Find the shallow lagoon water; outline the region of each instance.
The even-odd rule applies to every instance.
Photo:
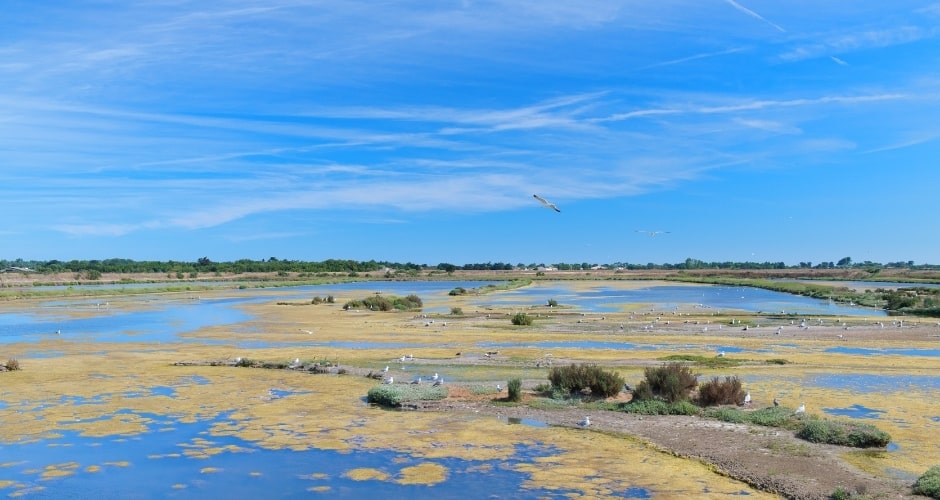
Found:
[[[376,495],[418,498],[497,494],[506,499],[525,485],[518,497],[566,498],[574,490],[538,488],[522,466],[562,452],[537,440],[518,443],[511,458],[470,460],[443,456],[436,457],[390,448],[364,448],[358,438],[348,437],[349,450],[309,447],[303,450],[271,449],[264,440],[217,432],[216,426],[236,426],[260,417],[213,411],[209,402],[196,421],[173,413],[151,413],[136,406],[150,409],[155,402],[172,408],[175,400],[186,400],[188,388],[211,387],[217,382],[197,373],[156,383],[130,382],[130,389],[96,394],[70,394],[24,404],[0,390],[0,414],[22,411],[29,415],[44,418],[50,407],[60,407],[46,422],[57,430],[52,434],[44,433],[31,442],[0,444],[0,454],[24,457],[28,464],[13,462],[0,466],[0,493],[8,494],[43,487],[29,496],[56,498],[112,491],[115,497],[203,497],[263,495],[301,496],[318,491],[351,499]],[[74,337],[63,328],[63,340],[91,345],[127,336],[127,341],[182,341],[182,345],[215,342],[180,335],[200,329],[203,324],[228,326],[235,333],[250,316],[238,310],[242,304],[283,300],[308,300],[311,295],[338,294],[336,288],[318,287],[287,290],[240,291],[232,298],[197,301],[153,301],[153,306],[138,312],[103,311],[94,315],[104,321],[104,332]],[[723,344],[648,344],[605,342],[587,345],[576,341],[556,343],[559,348],[612,349],[627,345],[636,350],[703,348],[737,354],[748,349]],[[647,499],[664,493],[656,487],[625,484],[621,480],[606,496]],[[108,437],[83,436],[74,428],[89,423],[108,426],[111,421],[128,421],[123,435]],[[272,405],[291,401],[312,393],[287,385],[272,385],[263,391]],[[424,466],[443,472],[444,480],[435,484],[407,484],[407,469]],[[76,422],[64,410],[123,403],[128,406]],[[460,378],[460,370],[408,366],[408,374],[425,376],[436,370],[449,379]],[[354,342],[307,342],[303,339],[283,346],[328,345],[343,349],[370,348]],[[19,312],[12,324],[19,325],[44,316],[71,322],[68,315],[40,312],[35,315]],[[559,431],[524,419],[505,424],[548,434]],[[429,295],[415,288],[424,283],[406,283],[393,293]],[[390,343],[370,345],[375,349],[422,348],[417,344]],[[221,311],[202,322],[186,322],[187,315],[197,316],[216,307]],[[809,387],[826,387],[825,376],[796,382]],[[32,342],[36,334],[28,333],[0,343]],[[458,284],[438,283],[435,293],[444,295]],[[877,392],[894,390],[898,381],[890,380]],[[280,425],[292,425],[293,414],[284,414]],[[351,290],[372,293],[375,283]],[[584,480],[606,479],[600,470]],[[403,433],[402,439],[414,439],[416,434]],[[512,344],[478,343],[482,347]],[[270,347],[272,343],[258,342],[257,347]],[[300,436],[289,429],[277,432]],[[736,495],[749,495],[745,487]],[[147,430],[132,431],[143,424]],[[546,344],[516,343],[521,346]],[[852,408],[850,403],[835,408]]]
[[[595,312],[615,312],[624,304],[648,304],[653,311],[671,311],[683,305],[694,304],[720,311],[737,310],[741,311],[814,315],[863,316],[886,316],[885,312],[880,310],[834,304],[821,300],[751,287],[732,287],[712,285],[654,286],[637,289],[624,289],[612,287],[599,287],[586,291],[578,291],[560,284],[556,286],[537,286],[511,290],[500,294],[500,305],[521,305],[546,304],[551,298],[563,305],[575,306],[580,309]],[[485,305],[488,301],[484,298],[474,302],[478,305]]]

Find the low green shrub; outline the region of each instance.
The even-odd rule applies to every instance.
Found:
[[[529,316],[525,313],[517,313],[511,317],[511,321],[513,325],[522,326],[529,326],[533,324],[533,318]]]
[[[708,406],[731,405],[735,405],[743,403],[745,394],[740,381],[736,376],[732,376],[723,378],[715,377],[699,385],[698,396],[698,404],[704,407]]]
[[[573,364],[565,367],[554,367],[550,370],[548,378],[552,385],[553,389],[570,394],[577,393],[589,389],[592,396],[605,398],[618,395],[624,384],[624,378],[617,373],[606,371],[595,365],[581,364],[577,365]]]
[[[794,429],[800,425],[798,420],[794,416],[794,412],[792,408],[779,407],[771,407],[763,408],[753,411],[743,411],[740,409],[732,407],[719,407],[717,408],[709,408],[703,411],[705,416],[727,422],[738,423],[747,423],[761,426]]]
[[[463,315],[463,313],[462,308],[458,307],[451,307],[450,314],[455,316],[459,316]]]
[[[236,367],[249,367],[253,366],[253,361],[247,358],[237,358],[235,364]]]
[[[507,387],[508,391],[508,400],[514,402],[520,402],[522,399],[522,380],[519,378],[513,378],[508,381]]]
[[[557,307],[558,305],[558,301],[552,298],[553,299],[549,299],[547,302],[548,307]]]
[[[619,410],[628,413],[647,415],[697,415],[701,413],[701,409],[695,405],[688,401],[669,402],[653,399],[648,400],[635,400],[620,406]]]
[[[449,295],[452,296],[466,295],[468,293],[466,289],[462,287],[456,287],[449,292]]]
[[[408,401],[423,401],[446,399],[448,392],[443,386],[423,385],[401,384],[384,384],[371,388],[368,392],[367,396],[368,402],[385,406],[397,407]]]
[[[377,311],[408,310],[420,310],[423,306],[423,302],[420,298],[413,294],[404,297],[400,297],[391,295],[381,295],[377,294],[363,299],[356,299],[348,301],[343,307],[344,310],[355,309],[368,309]]]
[[[645,379],[638,384],[634,392],[634,397],[638,399],[649,399],[658,398],[670,402],[688,400],[691,392],[697,386],[697,378],[686,364],[673,362],[657,367],[649,367],[644,370]]]
[[[913,487],[913,492],[916,494],[930,497],[936,499],[940,499],[940,465],[929,468],[920,478],[918,478]]]
[[[890,440],[890,435],[878,429],[871,424],[841,421],[821,420],[814,420],[805,421],[796,434],[800,438],[812,442],[830,444],[860,448],[886,447]]]

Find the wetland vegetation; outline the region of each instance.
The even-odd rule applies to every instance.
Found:
[[[6,444],[28,436],[54,452],[50,461],[21,467],[26,472],[72,460],[81,466],[55,469],[62,478],[10,483],[8,493],[38,487],[61,493],[104,465],[69,455],[68,443],[71,429],[100,436],[133,436],[181,426],[176,419],[211,422],[202,439],[238,438],[237,447],[258,447],[260,476],[277,474],[261,465],[273,459],[259,450],[340,450],[353,454],[376,447],[394,452],[403,465],[356,466],[327,475],[361,479],[360,486],[386,484],[392,488],[433,469],[427,482],[442,492],[464,472],[494,479],[498,461],[456,466],[450,459],[509,461],[539,497],[622,496],[633,490],[652,497],[667,491],[687,496],[774,495],[820,499],[843,487],[847,493],[890,491],[908,496],[917,477],[940,459],[926,437],[936,431],[940,418],[927,403],[937,368],[935,322],[911,318],[883,329],[876,318],[818,317],[806,330],[790,323],[801,316],[712,310],[691,302],[668,307],[628,301],[626,290],[662,286],[663,281],[627,281],[623,273],[589,271],[555,280],[536,276],[523,288],[547,290],[530,301],[517,289],[451,296],[449,284],[426,293],[415,283],[377,276],[357,286],[281,288],[263,280],[248,289],[229,284],[200,293],[152,291],[145,301],[115,292],[108,309],[95,307],[96,301],[65,295],[59,300],[21,296],[0,303],[8,314],[0,325],[8,356],[23,361],[24,370],[5,374],[0,419]],[[221,481],[242,482],[223,466],[236,448],[201,443],[186,449],[203,457],[197,480],[176,479],[181,488]],[[137,311],[184,310],[215,317],[225,305],[242,313],[234,323],[199,323],[187,330],[164,322],[140,323]],[[421,316],[399,308],[342,308],[351,301],[409,295],[421,296]],[[93,330],[125,317],[121,343],[95,340]],[[854,373],[893,377],[887,384],[829,385]],[[816,417],[864,403],[870,411],[859,417],[831,420]],[[614,304],[602,314],[568,301],[578,296]],[[512,454],[527,443],[547,447],[537,462]],[[418,412],[374,411],[366,402],[403,405]],[[408,382],[434,373],[447,378],[447,385]],[[537,321],[517,328],[509,320],[521,312]],[[157,343],[147,341],[150,327],[170,329]],[[848,449],[865,442],[878,452],[857,456]],[[793,407],[803,399],[811,404],[807,416],[795,417]],[[19,411],[35,412],[44,419],[21,421]],[[457,271],[435,275],[449,280],[471,276]],[[664,470],[682,481],[668,485],[660,481]],[[752,406],[741,406],[741,391],[753,393]],[[316,488],[340,487],[339,479],[323,480]],[[380,384],[385,368],[397,380],[395,384]],[[108,464],[123,458],[106,444]],[[589,413],[592,425],[585,430],[575,424]],[[838,443],[837,449],[820,448],[816,441]],[[13,465],[0,479],[23,471]],[[556,307],[546,307],[545,297],[556,297]],[[649,386],[649,398],[635,397]]]

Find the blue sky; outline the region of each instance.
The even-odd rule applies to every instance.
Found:
[[[137,260],[344,259],[423,263],[681,262],[690,257],[707,261],[855,261],[940,263],[940,233],[937,222],[940,164],[940,3],[906,0],[837,2],[748,0],[578,1],[198,1],[176,0],[90,2],[6,0],[0,20],[0,237],[0,258],[50,260],[129,258]],[[561,214],[545,209],[531,196],[536,193],[559,205]],[[637,230],[670,231],[652,238]]]

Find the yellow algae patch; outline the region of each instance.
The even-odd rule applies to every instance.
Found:
[[[105,462],[105,465],[113,466],[118,467],[129,467],[132,463],[128,461],[112,461],[110,462]]]
[[[187,485],[179,483],[177,483],[170,486],[174,489],[178,489],[178,490],[187,488]]]
[[[200,473],[204,474],[215,473],[220,472],[222,469],[214,467],[205,467],[201,469],[200,468]]]
[[[385,481],[390,477],[387,473],[373,468],[357,468],[346,472],[343,476],[356,481],[375,480]]]
[[[9,496],[14,498],[24,496],[26,495],[40,492],[46,489],[44,486],[36,486],[32,487],[21,489],[10,493]]]
[[[97,465],[90,465],[85,468],[85,472],[94,473],[98,472],[101,470],[101,466]]]
[[[331,491],[331,487],[329,486],[316,486],[308,488],[307,487],[307,491],[319,493],[325,493]]]
[[[448,469],[446,467],[433,463],[423,463],[418,465],[404,468],[400,472],[400,477],[394,482],[405,485],[410,484],[433,485],[446,481]]]
[[[0,463],[0,467],[4,468],[11,467],[19,465],[26,463],[25,461],[10,461],[12,462],[8,462]]]
[[[261,472],[253,471],[249,473],[250,476],[255,477],[259,477],[263,475]]]
[[[5,488],[7,488],[16,484],[15,481],[9,480],[0,480],[0,489]]]

